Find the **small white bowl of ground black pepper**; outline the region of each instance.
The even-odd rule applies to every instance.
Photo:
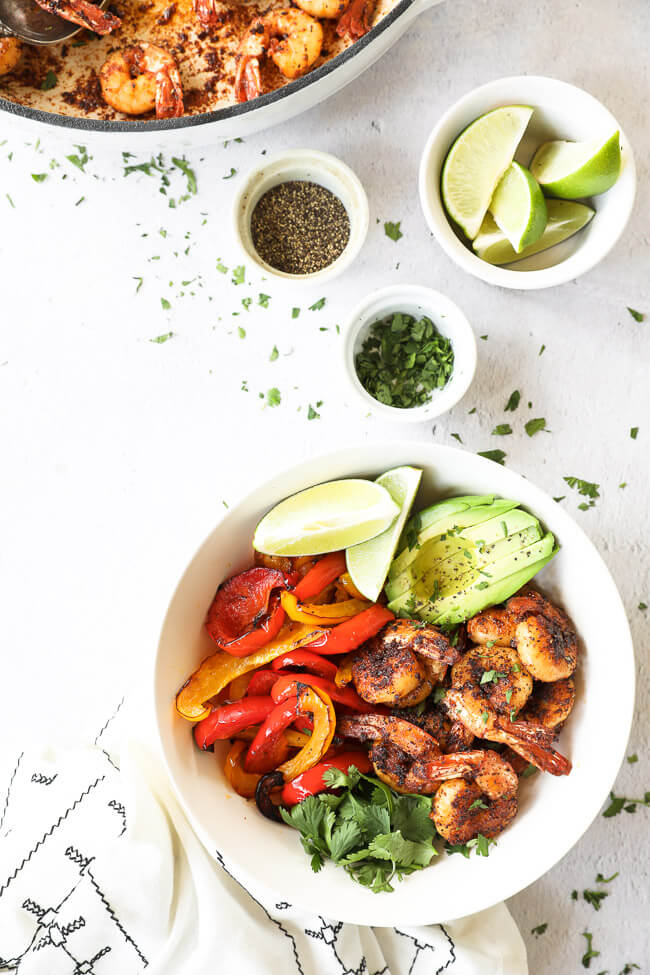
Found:
[[[314,150],[299,149],[271,158],[247,175],[236,195],[233,212],[235,234],[247,258],[267,275],[293,282],[313,285],[330,280],[347,269],[357,256],[366,238],[369,218],[367,197],[359,180],[347,165],[332,155]]]
[[[363,411],[382,420],[413,423],[427,421],[445,413],[460,401],[471,385],[477,362],[477,348],[473,331],[465,316],[454,302],[435,290],[415,285],[396,285],[373,292],[356,307],[344,331],[344,365],[350,387]]]

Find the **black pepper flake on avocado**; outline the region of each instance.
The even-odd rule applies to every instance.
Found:
[[[314,273],[332,264],[344,250],[350,238],[350,219],[341,199],[324,187],[311,181],[287,181],[270,188],[256,204],[251,219],[251,232],[254,246],[261,258],[272,267],[285,273],[300,275]]]

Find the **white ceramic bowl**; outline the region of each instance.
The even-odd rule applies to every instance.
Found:
[[[229,510],[210,533],[183,573],[164,620],[155,664],[154,689],[158,730],[167,767],[179,800],[207,850],[223,862],[243,885],[271,901],[288,901],[330,919],[376,926],[411,926],[454,919],[486,908],[518,892],[544,874],[575,844],[600,810],[624,757],[633,710],[634,690],[633,652],[626,616],[614,582],[592,543],[563,509],[538,488],[511,470],[463,450],[412,441],[359,445],[307,460],[255,487],[251,494]],[[189,725],[175,713],[174,698],[179,687],[213,648],[202,624],[217,585],[227,576],[250,565],[252,536],[256,523],[271,506],[290,494],[326,480],[357,475],[373,477],[390,468],[408,463],[424,470],[417,508],[445,496],[492,493],[517,499],[538,516],[557,537],[561,550],[539,576],[539,583],[564,605],[576,624],[583,648],[577,676],[577,702],[560,738],[559,749],[573,761],[573,773],[562,778],[539,774],[521,782],[519,814],[486,858],[441,855],[432,866],[405,879],[391,894],[374,894],[352,882],[344,871],[329,864],[315,875],[295,831],[264,818],[253,805],[233,793],[222,774],[223,748],[216,755],[196,749]]]
[[[460,309],[446,296],[432,289],[416,285],[405,284],[387,287],[373,292],[361,301],[344,327],[343,355],[345,373],[352,391],[364,414],[370,413],[379,419],[397,422],[424,422],[440,415],[452,408],[466,393],[472,381],[476,369],[477,355],[476,342],[472,328]],[[355,361],[372,324],[400,311],[420,318],[425,316],[431,319],[442,335],[451,341],[454,352],[454,369],[446,387],[434,391],[429,402],[421,406],[406,409],[385,405],[373,398],[364,388],[358,378]]]
[[[314,285],[332,280],[348,268],[358,255],[367,235],[369,219],[368,201],[361,182],[349,167],[333,155],[310,149],[295,149],[270,158],[247,174],[237,192],[233,204],[233,223],[235,236],[247,260],[253,263],[266,275],[295,284]],[[283,272],[273,267],[263,260],[254,246],[250,228],[252,214],[260,198],[272,187],[288,180],[311,181],[323,186],[339,198],[345,207],[350,221],[350,236],[346,247],[336,260],[318,272],[300,275]]]
[[[547,77],[520,76],[495,80],[470,92],[459,100],[443,115],[428,138],[420,163],[419,186],[421,203],[429,228],[447,255],[466,271],[488,283],[508,288],[527,290],[551,287],[574,279],[597,265],[614,246],[623,232],[632,210],[636,187],[635,165],[630,144],[613,115],[594,97],[576,86]],[[622,152],[622,169],[617,183],[607,192],[588,200],[596,212],[595,216],[585,228],[563,243],[506,267],[493,266],[477,257],[457,232],[447,216],[440,194],[441,170],[448,151],[458,135],[479,116],[495,108],[509,104],[526,104],[535,110],[515,157],[523,165],[528,166],[536,149],[542,142],[554,139],[581,141],[609,135],[619,129]]]

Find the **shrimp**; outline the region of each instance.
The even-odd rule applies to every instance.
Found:
[[[21,43],[17,38],[11,37],[0,37],[0,76],[10,73],[16,66],[21,57],[22,47]]]
[[[427,702],[425,711],[416,714],[416,710],[401,710],[397,713],[393,712],[397,717],[403,718],[421,728],[437,741],[441,751],[446,753],[466,751],[472,747],[475,735],[458,720],[450,718],[441,702],[434,702],[431,697]]]
[[[224,21],[227,8],[218,0],[193,0],[194,10],[199,21],[204,27],[215,27],[221,25]]]
[[[36,0],[37,4],[44,10],[70,22],[90,30],[100,35],[107,35],[120,26],[121,19],[107,11],[102,10],[88,0]]]
[[[521,591],[507,601],[505,608],[490,609],[478,614],[469,621],[467,627],[469,636],[474,642],[482,644],[489,643],[516,648],[520,658],[534,679],[546,682],[553,682],[571,676],[577,665],[578,648],[576,631],[568,616],[539,593],[529,589]]]
[[[548,729],[559,730],[569,716],[575,702],[575,680],[571,677],[551,683],[536,683],[531,696],[520,716],[524,720],[537,723]]]
[[[447,841],[454,844],[465,843],[480,833],[489,838],[495,837],[509,824],[516,814],[518,778],[510,764],[494,751],[477,750],[458,754],[445,755],[422,762],[414,763],[404,784],[413,791],[431,791],[430,784],[436,788],[431,815],[437,830]]]
[[[533,689],[533,679],[521,665],[517,652],[509,647],[495,646],[490,648],[479,646],[472,648],[452,667],[451,676],[452,688],[477,687],[492,707],[498,712],[510,715],[521,710],[528,700]]]
[[[424,700],[431,692],[433,685],[440,683],[444,678],[448,664],[458,659],[459,651],[452,646],[447,636],[435,627],[408,620],[395,620],[363,645],[355,657],[352,667],[352,675],[359,695],[371,703],[383,703],[398,707],[412,706]]]
[[[255,19],[242,39],[237,57],[237,67],[235,81],[235,94],[238,101],[243,102],[259,96],[262,90],[259,62],[263,56],[268,55],[282,74],[289,79],[297,78],[308,71],[320,55],[323,41],[323,31],[320,23],[308,14],[295,8],[285,8],[271,11],[262,17]]]
[[[100,70],[100,81],[104,100],[117,111],[130,115],[142,115],[155,109],[157,118],[181,117],[184,111],[182,86],[179,72],[174,59],[165,49],[146,43],[141,43],[111,54]]]
[[[566,775],[571,771],[571,763],[563,756],[552,748],[553,732],[536,723],[522,720],[511,721],[493,709],[478,687],[465,687],[448,690],[444,700],[449,715],[461,721],[477,737],[508,745],[531,764],[554,775]]]
[[[369,754],[375,772],[380,779],[399,792],[410,791],[403,786],[414,759],[427,759],[439,755],[439,747],[437,741],[425,731],[411,723],[398,717],[379,715],[342,716],[337,723],[337,733],[345,737],[372,743]]]
[[[339,20],[336,31],[337,35],[354,40],[358,39],[366,34],[371,28],[371,20],[375,7],[375,0],[351,0],[344,14]]]

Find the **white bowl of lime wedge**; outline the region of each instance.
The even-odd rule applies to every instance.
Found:
[[[508,288],[528,290],[550,287],[573,280],[599,263],[617,243],[633,209],[636,187],[636,173],[631,147],[616,119],[596,98],[576,86],[547,77],[522,76],[495,80],[466,94],[441,117],[428,139],[420,163],[419,184],[421,203],[427,223],[441,247],[462,269],[489,283]],[[532,176],[541,183],[546,199],[542,201]],[[523,249],[517,254],[510,242]]]

